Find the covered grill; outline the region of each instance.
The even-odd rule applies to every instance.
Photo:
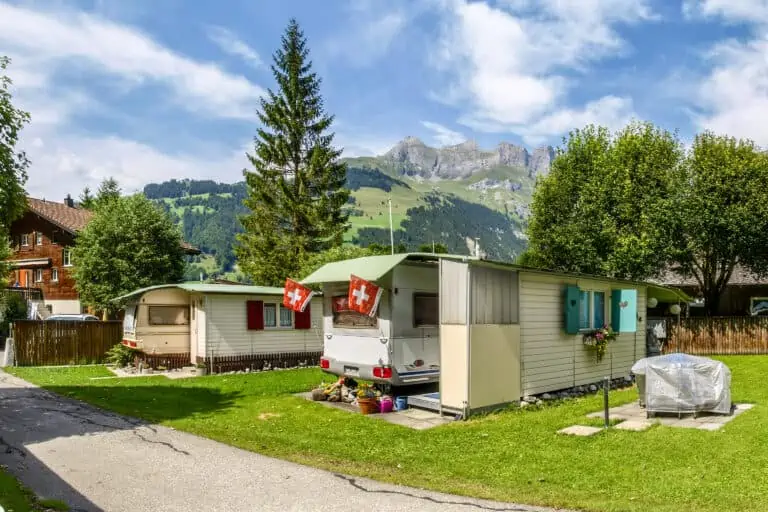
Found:
[[[731,414],[731,396],[730,392],[731,372],[724,363],[707,358],[679,353],[645,358],[638,361],[632,368],[632,373],[636,375],[641,405],[645,406],[648,414],[659,413],[690,413],[707,412],[725,414]]]

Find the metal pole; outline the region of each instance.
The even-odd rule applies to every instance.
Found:
[[[610,381],[609,377],[604,377],[603,387],[604,401],[604,417],[605,429],[609,428],[609,395]]]
[[[394,243],[393,226],[392,211],[392,207],[391,196],[388,200],[389,212],[390,233],[391,253],[392,254],[394,254]]]

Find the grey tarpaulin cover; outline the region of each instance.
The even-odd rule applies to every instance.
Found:
[[[640,359],[632,368],[632,374],[645,376],[645,405],[649,413],[663,412],[678,413],[712,412],[726,414],[731,413],[731,397],[730,393],[731,373],[728,367],[721,362],[707,358],[678,353]]]

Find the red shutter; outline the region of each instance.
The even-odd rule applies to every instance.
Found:
[[[311,329],[311,304],[307,304],[306,309],[302,312],[297,311],[294,313],[295,317],[295,329]]]
[[[264,324],[263,301],[246,301],[247,317],[247,330],[264,330]]]

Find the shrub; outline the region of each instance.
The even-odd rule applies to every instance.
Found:
[[[27,318],[27,303],[21,295],[16,293],[8,293],[0,295],[0,335],[8,336],[8,324],[18,320],[22,320]]]
[[[126,346],[121,343],[120,342],[107,351],[106,356],[107,361],[119,368],[125,367],[133,361],[135,356],[135,351]]]

